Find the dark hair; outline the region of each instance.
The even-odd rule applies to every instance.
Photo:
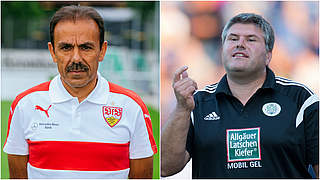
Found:
[[[69,6],[66,6],[61,8],[55,13],[51,19],[50,24],[50,40],[52,44],[52,45],[54,49],[54,29],[58,22],[62,20],[71,20],[75,21],[78,19],[85,18],[94,20],[97,24],[99,28],[100,36],[100,48],[101,48],[104,41],[104,25],[102,17],[99,14],[94,8],[86,6],[78,6],[73,5]]]
[[[222,44],[223,44],[226,38],[228,30],[229,30],[231,26],[237,23],[248,24],[253,24],[255,25],[263,31],[266,49],[267,52],[272,52],[274,44],[274,32],[272,27],[262,16],[251,13],[241,13],[243,14],[239,14],[228,21],[224,28],[221,36],[222,40]]]

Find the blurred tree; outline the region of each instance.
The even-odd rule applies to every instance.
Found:
[[[12,18],[16,18],[23,19],[32,18],[34,19],[41,18],[46,15],[40,6],[39,2],[2,2],[1,5],[1,10],[3,19],[5,19],[9,17]]]
[[[135,9],[141,13],[142,21],[146,20],[150,14],[151,15],[154,12],[155,8],[155,6],[157,2],[153,1],[144,1],[140,2],[134,1],[128,1],[127,4],[127,6],[132,8]]]
[[[2,29],[1,34],[2,40],[1,38],[2,48],[46,48],[47,36],[46,37],[47,29],[47,21],[54,11],[54,8],[50,9],[46,8],[39,2],[1,2],[1,23]]]

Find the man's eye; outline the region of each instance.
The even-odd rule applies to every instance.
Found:
[[[80,48],[84,50],[86,50],[93,49],[91,47],[87,46],[81,46]]]
[[[248,41],[252,42],[256,41],[256,39],[248,39]]]
[[[234,37],[227,38],[231,41],[237,41],[237,38],[235,37]]]
[[[71,46],[62,46],[61,49],[64,50],[70,50],[71,48]]]

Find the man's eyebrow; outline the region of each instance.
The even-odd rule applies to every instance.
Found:
[[[244,36],[247,38],[252,38],[261,39],[261,37],[254,34],[249,34]],[[239,37],[240,35],[232,33],[231,33],[226,37]]]
[[[231,33],[227,36],[240,36],[237,34]]]
[[[244,35],[247,37],[260,37],[254,34],[250,34],[248,35]],[[240,36],[240,35],[232,33],[231,33],[227,36]]]
[[[251,35],[247,35],[247,37],[252,37],[259,38],[259,36],[252,34]]]
[[[92,42],[85,42],[79,45],[80,46],[94,46],[94,43]]]
[[[59,42],[58,45],[60,47],[69,46],[73,46],[73,44],[64,42]]]

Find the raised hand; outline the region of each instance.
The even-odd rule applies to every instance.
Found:
[[[195,105],[194,99],[193,98],[193,94],[197,89],[197,85],[195,81],[188,77],[187,71],[185,71],[189,68],[186,66],[184,66],[180,68],[175,72],[172,86],[173,86],[175,94],[177,101],[177,106],[178,108],[182,108],[186,110],[191,111],[194,109]]]

